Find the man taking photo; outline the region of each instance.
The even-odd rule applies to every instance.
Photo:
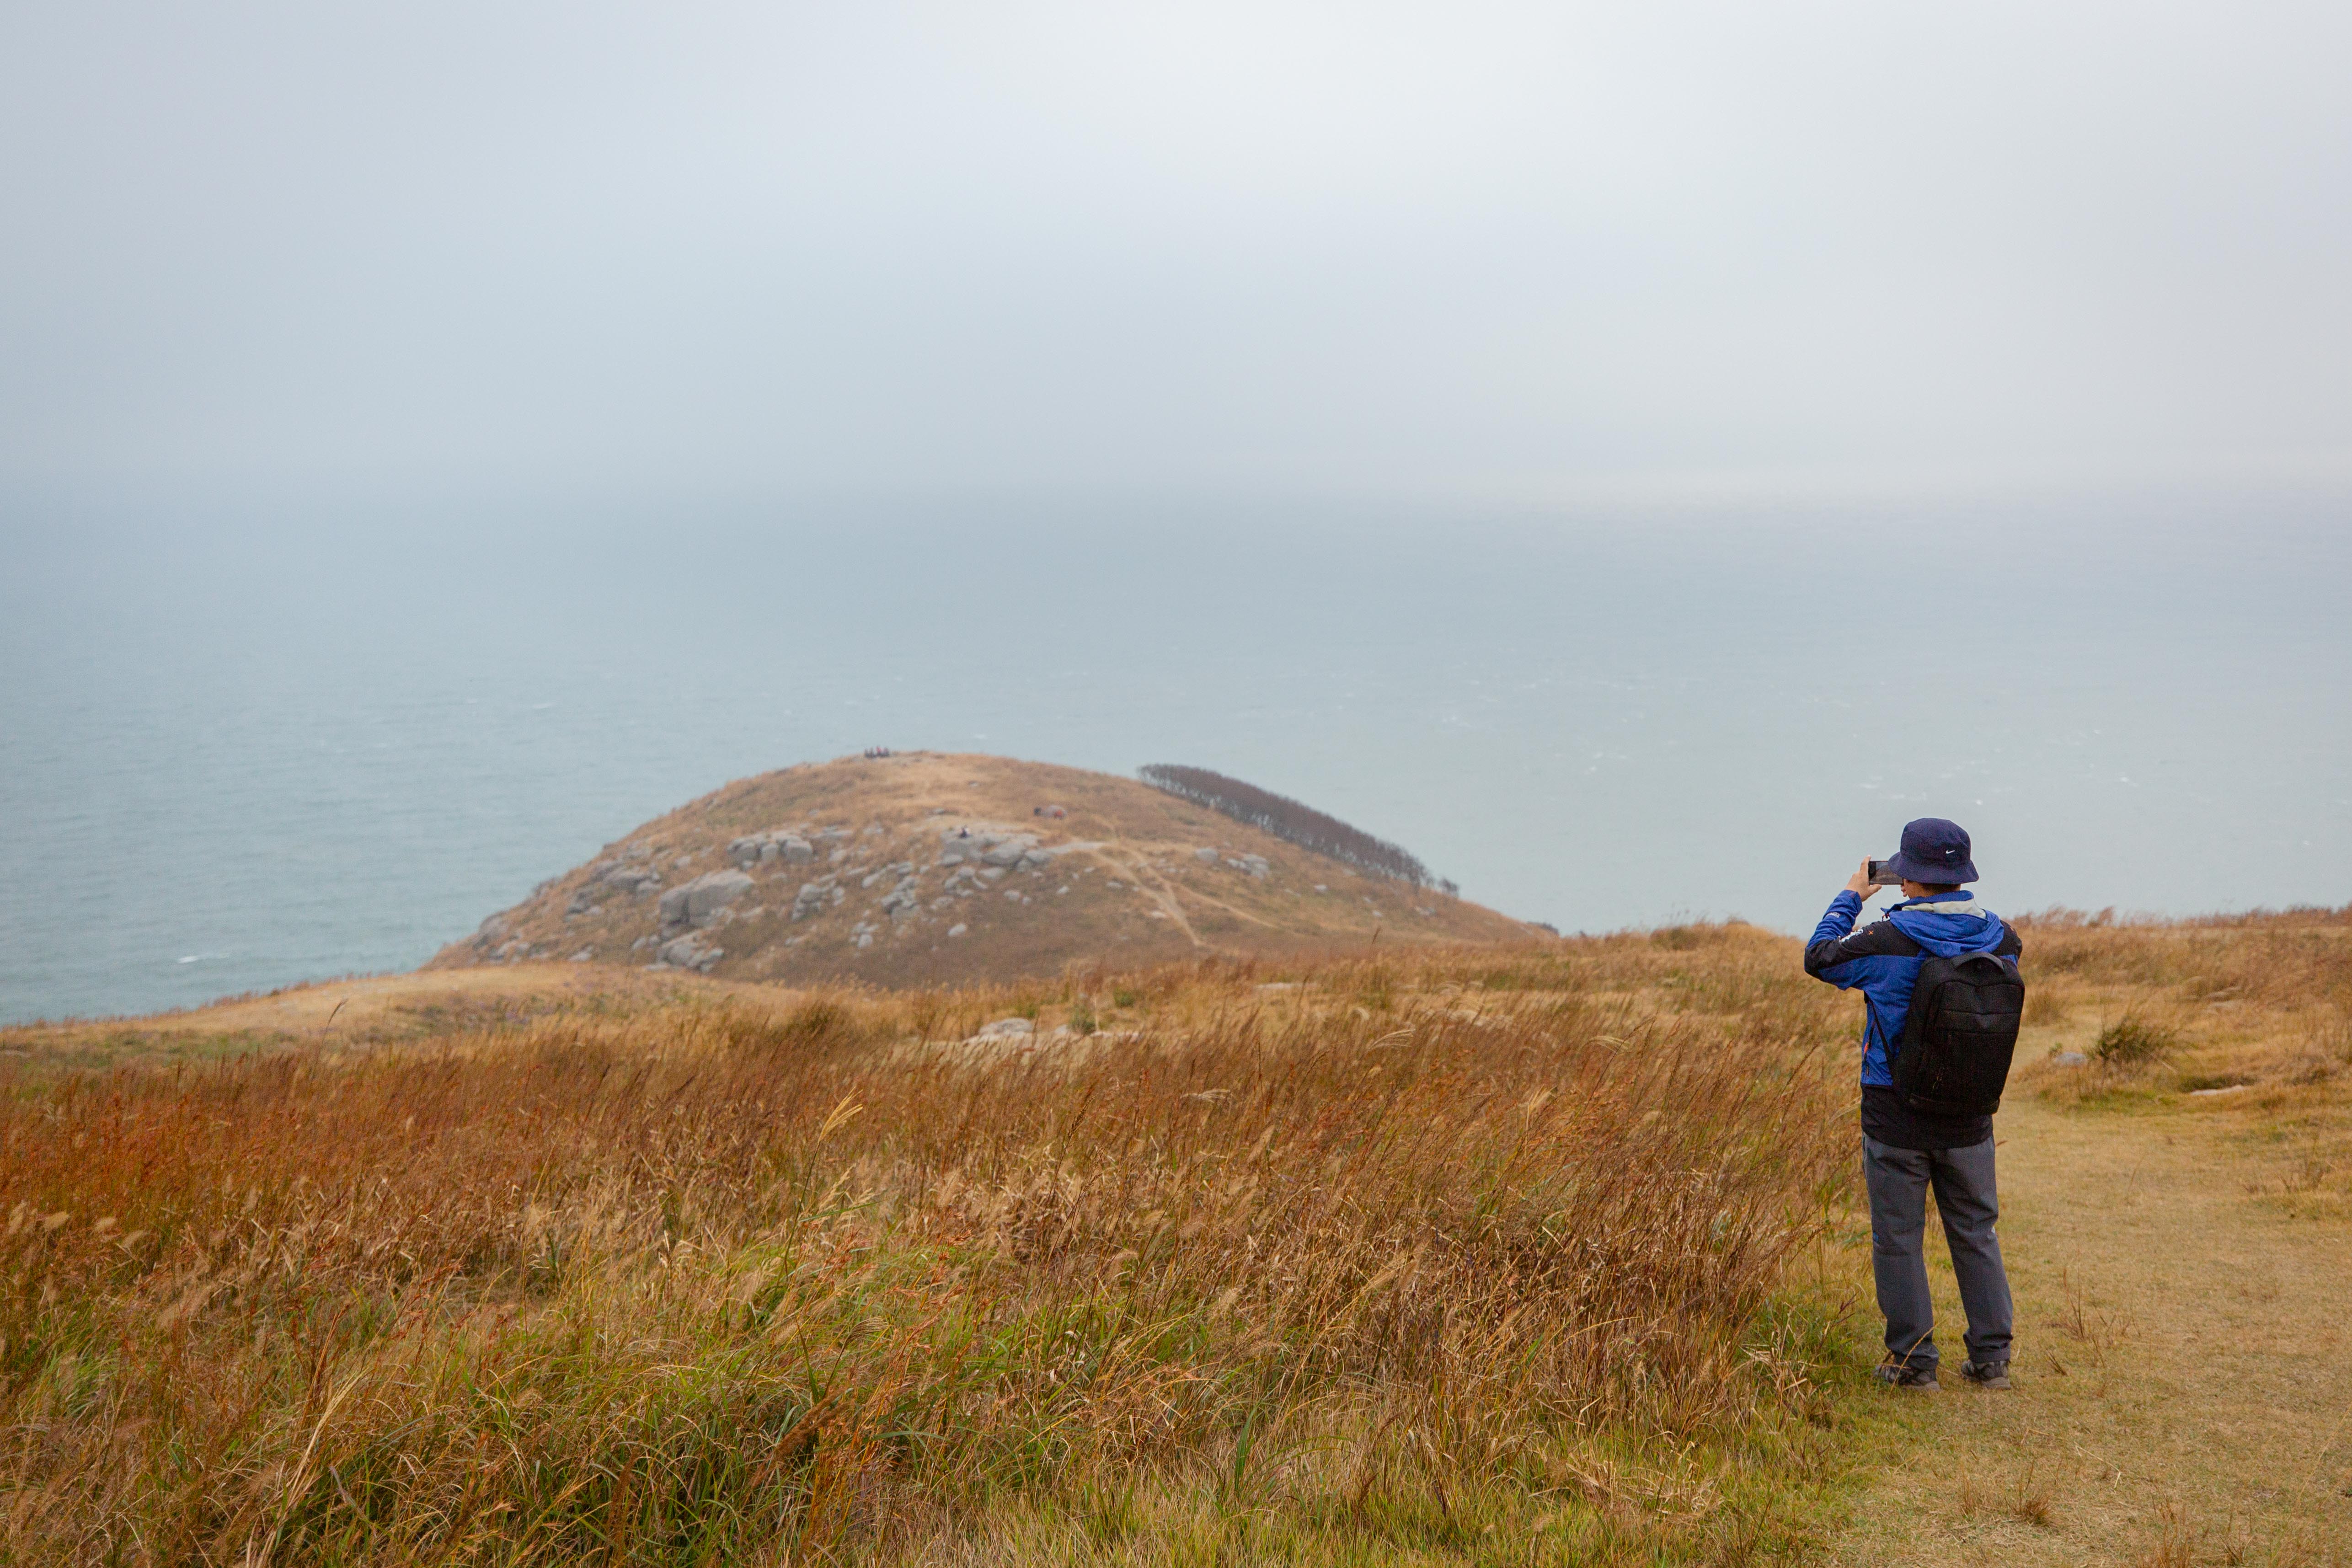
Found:
[[[1861,1095],[1864,1166],[1872,1219],[1874,1271],[1878,1305],[1885,1320],[1886,1361],[1876,1371],[1881,1381],[1905,1389],[1937,1389],[1938,1357],[1923,1246],[1927,1193],[1933,1186],[1968,1322],[1962,1378],[1985,1388],[2008,1389],[2013,1305],[1995,1230],[1998,1210],[1990,1107],[1998,1104],[2000,1078],[1992,1078],[1990,1097],[1919,1092],[1919,1062],[1948,1043],[1910,1016],[1923,972],[1935,961],[1988,954],[2007,965],[1976,964],[1970,973],[2007,973],[2020,1009],[2023,992],[2013,969],[2022,943],[2001,920],[1977,906],[1963,885],[1978,879],[1968,833],[1948,820],[1924,817],[1905,826],[1898,853],[1885,863],[1866,861],[1832,901],[1804,951],[1806,973],[1843,989],[1860,989],[1867,1004]],[[1899,879],[1903,898],[1885,919],[1856,931],[1853,923],[1877,889]],[[1928,973],[1937,991],[1933,1017],[1941,1030],[1956,966],[1942,963]],[[1900,1087],[1896,1070],[1906,1052],[1915,1054]],[[1998,1074],[2006,1074],[2008,1048],[1999,1048]],[[2013,1044],[2014,1015],[1993,1021],[2006,1026]],[[1986,1008],[2005,1011],[2007,992]]]

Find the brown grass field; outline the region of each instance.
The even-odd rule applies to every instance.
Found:
[[[2227,923],[2109,927],[2047,916],[2026,930],[2033,1012],[2000,1133],[2021,1324],[2019,1392],[1898,1399],[1873,1386],[1866,1235],[1851,1192],[1853,1001],[1802,977],[1794,942],[1737,924],[1507,947],[1095,972],[994,990],[793,991],[682,977],[499,970],[319,987],[160,1021],[0,1031],[0,1555],[12,1563],[979,1563],[2347,1562],[2352,1468],[2343,1399],[2352,1394],[2336,1305],[2307,1302],[2352,1222],[2352,919],[2323,914]],[[2178,1310],[2145,1295],[2206,1249],[2273,1273],[2230,1310],[2298,1334],[2296,1377],[2194,1383],[2214,1358],[2278,1348],[2171,1342]],[[2169,1193],[2161,1236],[2103,1222],[2133,1182]],[[2125,1266],[2152,1247],[2176,1249],[2169,1272]],[[974,1037],[1004,1016],[1034,1020],[1033,1035]],[[2230,1481],[2234,1467],[2271,1478],[2267,1501]]]

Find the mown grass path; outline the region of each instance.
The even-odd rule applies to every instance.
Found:
[[[2352,1233],[2340,1219],[2303,1217],[2249,1194],[2253,1167],[2209,1114],[2066,1110],[2019,1093],[2000,1118],[2002,1238],[2019,1302],[2016,1391],[1993,1394],[1968,1387],[1948,1370],[1942,1394],[1916,1399],[1906,1442],[1880,1466],[1831,1558],[1850,1564],[2352,1564]],[[1948,1262],[1937,1269],[1939,1337],[1948,1370],[1958,1368],[1959,1316]]]

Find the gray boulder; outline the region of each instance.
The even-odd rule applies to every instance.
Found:
[[[895,920],[911,916],[920,905],[921,898],[915,875],[909,874],[901,879],[881,902],[880,908]]]
[[[1037,840],[1032,836],[1016,836],[1005,839],[987,850],[981,858],[984,864],[994,867],[1010,868],[1019,865],[1037,848]]]
[[[802,885],[792,907],[791,919],[798,921],[820,912],[829,904],[839,904],[846,895],[837,885],[837,876],[829,875]]]
[[[658,955],[660,962],[677,967],[707,972],[723,958],[725,950],[713,946],[707,946],[699,933],[690,931],[661,945]]]
[[[599,880],[625,893],[633,894],[660,887],[662,879],[657,872],[643,865],[623,863],[612,866],[603,873]]]
[[[779,828],[735,838],[728,847],[729,857],[737,866],[746,868],[762,864],[787,863],[804,863],[814,860],[815,848],[808,840],[793,830]]]
[[[719,911],[732,904],[755,885],[752,879],[742,871],[730,869],[709,873],[662,895],[659,904],[660,920],[665,926],[686,924],[705,927],[716,922]]]

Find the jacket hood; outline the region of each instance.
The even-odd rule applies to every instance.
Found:
[[[1979,909],[1964,896],[1946,895],[1895,908],[1886,918],[1902,932],[1929,952],[1947,958],[1991,950],[2000,942],[2007,930],[2003,922],[1990,911]]]

